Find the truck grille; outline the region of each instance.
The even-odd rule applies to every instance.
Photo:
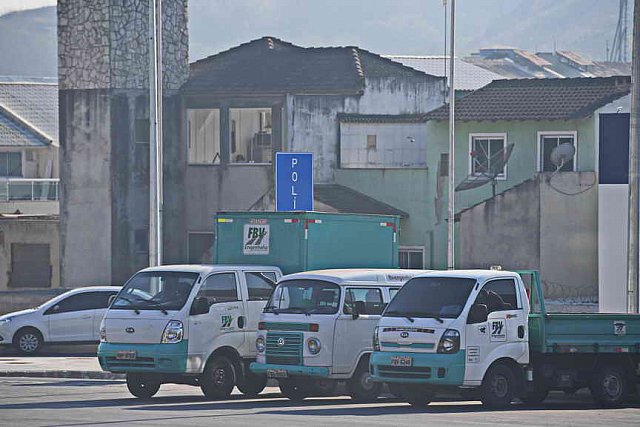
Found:
[[[296,333],[276,332],[274,333],[268,333],[266,341],[266,358],[268,364],[299,365],[302,365],[303,341],[303,333]]]
[[[431,367],[405,367],[386,365],[382,365],[378,367],[378,372],[380,377],[394,378],[414,378],[427,379],[431,378]]]
[[[139,357],[135,359],[131,360],[121,360],[114,357],[110,356],[105,358],[110,369],[111,368],[156,368],[155,359],[151,357]]]

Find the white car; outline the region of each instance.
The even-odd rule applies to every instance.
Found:
[[[35,308],[15,312],[0,316],[0,345],[12,345],[20,352],[24,354],[33,354],[39,351],[44,343],[51,344],[57,343],[72,344],[99,343],[99,326],[109,304],[111,297],[116,295],[122,287],[110,286],[93,286],[74,289],[58,296]]]

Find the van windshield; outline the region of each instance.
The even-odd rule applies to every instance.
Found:
[[[191,292],[193,286],[198,277],[198,273],[176,272],[143,272],[136,275],[127,282],[110,307],[114,309],[147,310],[180,310],[185,304]]]
[[[338,311],[340,296],[340,287],[332,283],[318,280],[294,280],[283,281],[278,285],[273,293],[269,302],[265,308],[264,312],[281,313],[327,314],[334,314]]]
[[[412,317],[437,318],[457,318],[463,309],[476,280],[467,278],[437,277],[411,278],[400,290],[390,303],[382,316],[387,317]]]

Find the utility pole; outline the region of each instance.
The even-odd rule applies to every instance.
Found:
[[[640,236],[639,221],[640,202],[639,185],[639,142],[638,128],[640,124],[640,56],[637,52],[640,47],[640,0],[635,0],[633,26],[632,76],[631,97],[630,133],[629,158],[629,211],[627,277],[627,312],[632,313],[638,313],[639,267],[640,258],[639,253]]]
[[[162,155],[163,151],[162,136],[162,101],[163,83],[162,78],[163,74],[162,65],[162,0],[149,0],[149,113],[150,135],[150,182],[149,192],[150,196],[149,215],[149,266],[162,265],[162,222],[163,192]]]
[[[455,229],[455,153],[454,149],[455,131],[455,97],[454,74],[455,44],[455,0],[451,0],[450,23],[450,48],[449,61],[450,61],[448,82],[449,84],[448,92],[449,100],[449,135],[448,196],[448,269],[455,269],[455,241],[454,237]]]

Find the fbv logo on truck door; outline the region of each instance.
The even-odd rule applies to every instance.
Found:
[[[243,249],[243,254],[248,255],[269,255],[269,225],[267,224],[260,225],[256,224],[244,224]]]
[[[506,335],[505,320],[503,319],[490,320],[490,341],[506,341]]]

